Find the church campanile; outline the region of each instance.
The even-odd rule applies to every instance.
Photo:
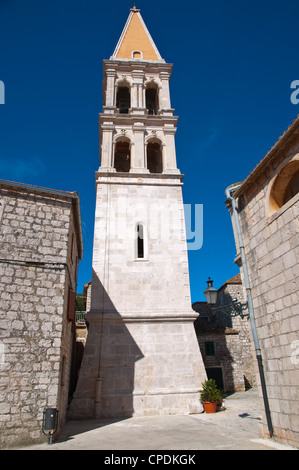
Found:
[[[110,59],[104,61],[103,111],[100,115],[100,135],[101,165],[96,174],[96,202],[91,299],[91,308],[86,317],[88,324],[88,336],[76,391],[69,411],[72,418],[140,416],[163,414],[185,414],[202,411],[198,391],[206,375],[193,324],[197,315],[191,307],[186,235],[182,194],[182,175],[177,167],[175,145],[177,119],[171,106],[169,84],[172,68],[161,56],[140,14],[140,10],[134,7],[131,11],[115,50]]]

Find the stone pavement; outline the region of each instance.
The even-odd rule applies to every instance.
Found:
[[[256,389],[252,389],[246,392],[235,393],[225,399],[225,410],[215,414],[177,415],[139,417],[120,420],[104,420],[68,421],[57,442],[49,446],[45,444],[27,447],[28,450],[115,450],[267,450],[288,450],[292,448],[275,444],[276,442],[259,439],[258,430],[258,423],[262,414],[262,402]]]

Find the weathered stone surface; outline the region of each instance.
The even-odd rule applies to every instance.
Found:
[[[96,175],[97,191],[93,256],[93,268],[90,311],[87,316],[89,330],[77,388],[70,410],[71,417],[124,416],[170,413],[187,413],[198,405],[198,390],[206,376],[193,325],[196,315],[191,307],[185,223],[182,196],[182,177],[176,162],[175,136],[177,119],[170,105],[169,82],[172,66],[163,60],[155,61],[114,60],[104,61],[104,105],[100,120],[101,165]],[[130,102],[122,110],[118,96],[124,87]],[[155,93],[155,102],[153,108],[147,100],[147,90]],[[143,232],[142,242],[138,245],[137,237],[140,226]]]
[[[262,163],[251,176],[251,183],[244,185],[242,199],[236,200],[240,207],[240,217],[248,268],[258,335],[262,353],[275,438],[293,445],[299,446],[299,404],[298,383],[299,343],[298,329],[299,307],[299,274],[298,270],[299,260],[298,216],[299,200],[298,193],[285,203],[280,200],[280,207],[273,203],[273,189],[280,175],[288,175],[286,168],[299,168],[299,143],[297,135],[288,141],[286,134],[271,150]],[[281,185],[275,195],[278,202],[286,189],[286,185]],[[297,131],[298,119],[288,132]],[[265,418],[263,432],[267,434]],[[294,175],[296,171],[291,171],[290,178]]]
[[[109,185],[109,207],[101,202],[102,190],[98,191],[97,207],[101,207],[101,217],[96,217],[95,230],[91,309],[87,317],[89,329],[78,385],[70,410],[70,417],[117,416],[186,413],[201,409],[198,392],[206,376],[195,334],[193,323],[197,315],[191,308],[186,242],[182,234],[184,227],[182,208],[181,188],[174,184],[165,186],[159,182],[148,187],[145,183],[135,188],[133,178],[130,185],[121,183]],[[141,260],[136,258],[136,240],[134,233],[136,225],[141,219],[147,229],[148,245],[147,256]],[[163,214],[176,216],[174,222],[166,223],[156,238],[150,235],[151,224],[158,223]],[[121,215],[129,221],[124,232],[115,232],[115,221],[120,214],[118,210],[120,197],[122,210]],[[95,384],[98,377],[102,379],[100,403],[92,402],[96,392]],[[159,207],[159,219],[151,218],[150,205]],[[85,396],[89,399],[90,409],[86,407]],[[137,202],[138,207],[134,214],[132,208]],[[107,220],[107,213],[115,215]],[[99,182],[99,188],[106,183]]]
[[[48,407],[59,408],[59,424],[64,421],[67,405],[72,338],[71,323],[67,320],[68,298],[68,289],[76,286],[78,251],[75,245],[71,246],[72,233],[76,238],[72,208],[72,202],[66,198],[13,187],[0,183],[0,194],[3,210],[0,228],[1,257],[0,264],[0,342],[3,352],[0,358],[0,443],[2,447],[31,442],[42,438],[41,427],[43,410]]]

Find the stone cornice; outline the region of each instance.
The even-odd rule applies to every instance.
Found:
[[[153,322],[193,322],[198,317],[198,313],[191,309],[187,311],[174,312],[172,311],[165,312],[161,311],[157,312],[127,312],[107,311],[103,312],[99,310],[92,310],[85,315],[85,319],[89,322],[93,322],[97,323],[105,321],[122,321],[126,323]]]
[[[123,69],[127,72],[129,67],[132,71],[135,70],[142,70],[146,72],[148,70],[152,73],[168,73],[170,77],[172,71],[173,65],[168,63],[156,61],[145,60],[139,61],[135,59],[111,59],[109,60],[103,60],[103,66],[104,74],[109,70],[117,69],[119,71]]]
[[[103,122],[108,123],[120,125],[122,124],[133,125],[137,122],[143,122],[147,124],[147,126],[154,125],[162,126],[166,124],[176,125],[179,117],[178,116],[168,115],[158,114],[160,115],[136,114],[120,114],[118,113],[116,114],[108,112],[106,113],[99,113],[100,124],[103,125]]]
[[[109,184],[139,185],[154,185],[181,186],[183,185],[182,181],[184,177],[177,169],[178,173],[164,173],[160,174],[150,173],[145,173],[141,171],[137,172],[131,172],[127,173],[111,171],[103,169],[103,170],[96,172],[96,183],[98,184],[102,183]]]

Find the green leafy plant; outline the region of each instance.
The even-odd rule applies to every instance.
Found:
[[[200,395],[202,403],[203,402],[210,402],[212,403],[221,400],[222,396],[220,391],[217,387],[216,383],[214,379],[209,379],[202,383],[202,390],[200,390]]]

